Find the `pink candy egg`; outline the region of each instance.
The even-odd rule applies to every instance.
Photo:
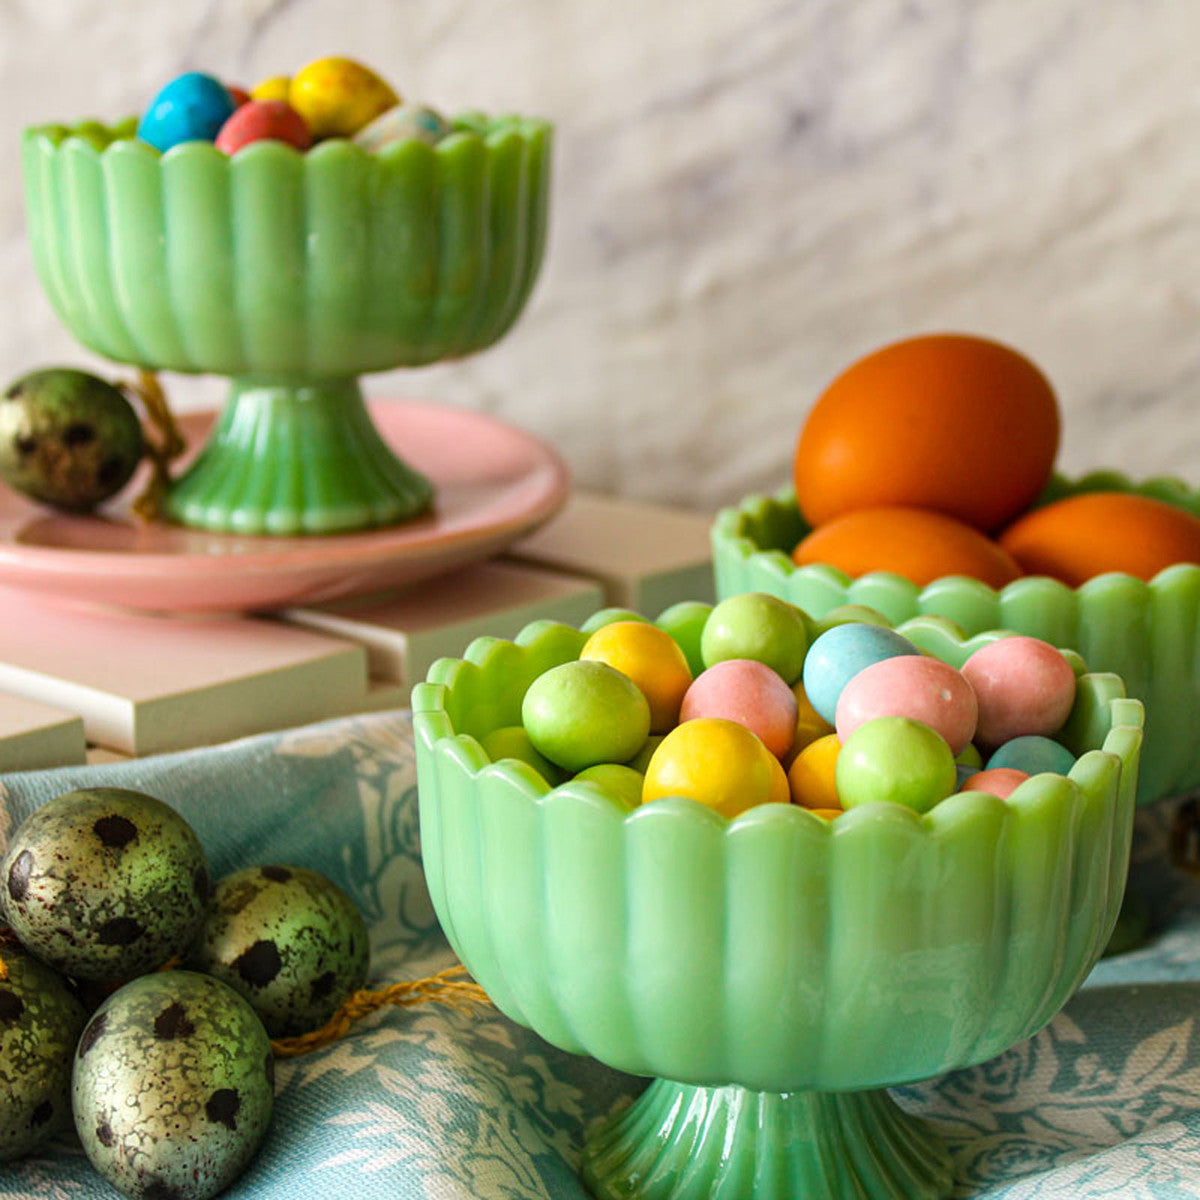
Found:
[[[840,695],[836,709],[836,731],[842,743],[861,725],[881,717],[907,717],[933,728],[949,745],[954,756],[961,753],[975,734],[977,715],[976,697],[969,683],[952,667],[938,660],[923,656],[897,656],[874,663],[855,674]]]
[[[1000,799],[1007,799],[1021,783],[1030,778],[1029,774],[1013,768],[993,768],[976,773],[965,781],[959,790],[964,792],[971,791],[986,792]]]
[[[222,127],[216,139],[216,148],[231,156],[245,146],[257,141],[268,140],[282,141],[300,150],[307,150],[311,145],[311,134],[302,117],[289,105],[282,101],[257,101],[251,100],[235,110]]]
[[[978,740],[993,748],[1016,737],[1030,734],[1050,736],[1061,728],[1070,712],[1075,696],[1075,676],[1067,659],[1046,641],[1026,636],[1013,636],[1000,639],[975,651],[963,666],[962,673],[974,690],[978,703]]]
[[[735,722],[752,730],[776,757],[783,757],[791,747],[796,733],[799,706],[793,691],[775,671],[762,663],[747,659],[729,659],[715,664],[700,674],[689,687],[683,699],[680,714],[680,723],[699,718],[719,718]]]

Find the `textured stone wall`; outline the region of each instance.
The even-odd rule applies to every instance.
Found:
[[[246,83],[325,53],[352,53],[379,67],[407,96],[440,106],[539,111],[558,122],[553,229],[545,271],[526,316],[502,345],[470,361],[372,379],[374,393],[427,396],[498,412],[556,442],[586,485],[706,507],[783,481],[798,421],[830,375],[875,344],[918,330],[984,331],[1025,349],[1055,380],[1066,410],[1065,466],[1117,465],[1139,475],[1176,472],[1200,481],[1199,419],[1200,101],[1193,50],[1200,41],[1200,7],[1185,0],[927,0],[910,3],[858,0],[517,0],[477,3],[421,0],[0,0],[0,144],[5,168],[0,190],[0,370],[5,376],[47,361],[90,361],[58,325],[36,282],[24,236],[17,154],[18,129],[37,120],[134,111],[177,70],[200,67]],[[220,380],[171,380],[181,404],[215,403]]]

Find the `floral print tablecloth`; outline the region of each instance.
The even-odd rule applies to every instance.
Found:
[[[1103,962],[1064,1012],[1042,1034],[982,1066],[897,1091],[903,1105],[935,1121],[954,1153],[960,1196],[1077,1200],[1200,1197],[1200,885],[1164,867],[1167,813],[1162,806],[1140,815],[1133,888],[1150,902],[1158,932],[1144,949]],[[574,1169],[588,1129],[639,1092],[645,1082],[557,1051],[490,1008],[469,1016],[430,1006],[373,1018],[344,1041],[304,1058],[280,1061],[275,1126],[257,1161],[227,1196],[267,1200],[585,1200]],[[0,784],[0,846],[26,813],[53,795],[88,782],[140,788],[171,802],[194,824],[218,876],[253,862],[297,863],[325,872],[351,893],[372,924],[375,981],[421,977],[454,960],[430,905],[421,873],[412,731],[407,712],[348,719],[204,750],[109,766],[10,776]],[[39,1157],[0,1167],[0,1200],[110,1200],[117,1195],[92,1172],[78,1148],[65,1142]]]

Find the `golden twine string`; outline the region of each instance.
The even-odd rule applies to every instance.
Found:
[[[14,932],[8,926],[0,926],[0,947],[7,945],[19,945],[18,940]],[[9,977],[8,967],[1,954],[0,956],[0,982],[7,981]]]
[[[272,1047],[277,1057],[292,1057],[302,1055],[332,1043],[346,1036],[353,1024],[383,1007],[413,1007],[427,1003],[438,1003],[460,1011],[468,1011],[473,1005],[489,1004],[490,1000],[481,987],[468,978],[464,967],[456,965],[424,979],[394,984],[378,991],[361,990],[352,994],[323,1027],[300,1036],[272,1040]]]
[[[153,522],[163,518],[163,503],[171,481],[169,470],[169,464],[185,450],[186,444],[170,408],[164,391],[155,372],[139,371],[136,383],[121,382],[117,385],[140,399],[151,425],[157,433],[157,439],[146,435],[147,455],[152,465],[152,474],[144,489],[134,502],[133,510],[144,521]]]

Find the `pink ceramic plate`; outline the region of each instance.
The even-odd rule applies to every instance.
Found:
[[[220,535],[169,525],[142,525],[119,505],[90,518],[55,514],[0,486],[0,584],[86,601],[149,610],[187,612],[267,609],[320,601],[414,582],[493,554],[555,515],[567,496],[568,476],[560,457],[541,441],[489,416],[426,403],[374,402],[368,407],[383,439],[434,482],[437,492],[433,512],[393,528],[322,537],[269,538]],[[180,422],[189,445],[198,450],[215,418],[214,412],[183,415]],[[124,495],[137,495],[137,480]]]

